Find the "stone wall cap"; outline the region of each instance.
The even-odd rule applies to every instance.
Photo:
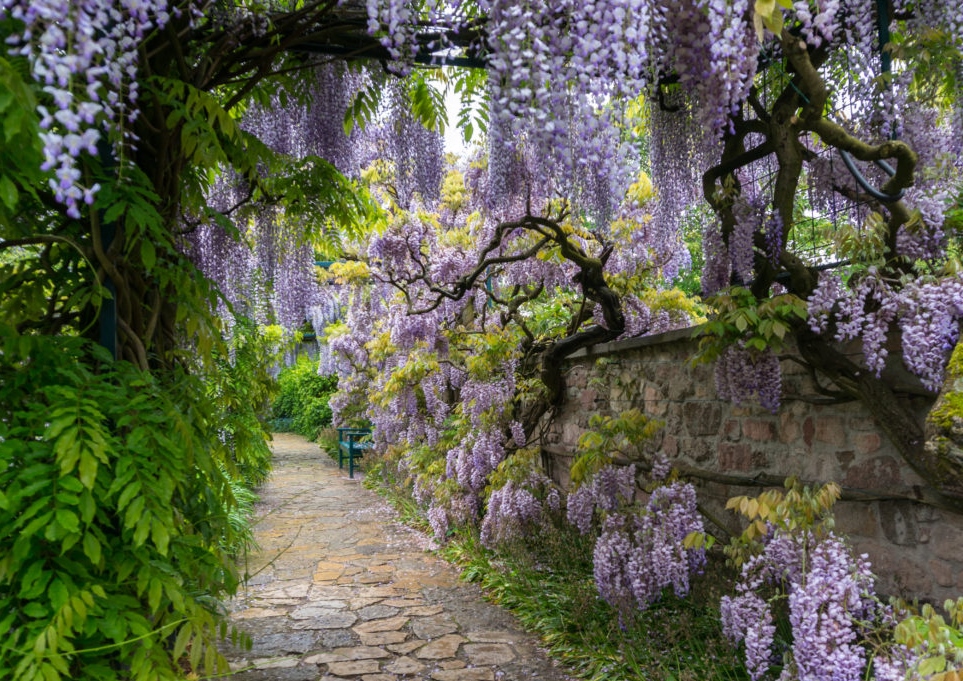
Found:
[[[677,342],[681,340],[693,340],[697,332],[704,325],[699,325],[652,335],[642,336],[602,343],[578,350],[565,359],[573,359],[611,354],[642,347],[648,347]]]

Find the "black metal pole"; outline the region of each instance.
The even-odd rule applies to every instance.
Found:
[[[116,296],[116,284],[108,275],[103,285],[109,295],[102,300],[98,321],[99,329],[99,343],[109,351],[114,359],[118,358],[117,328],[118,324]],[[114,165],[114,159],[111,147],[105,139],[101,138],[98,144],[98,156],[103,169],[111,169]],[[101,212],[101,239],[104,251],[108,251],[116,235],[116,225],[112,222],[107,224],[102,220],[103,214]]]

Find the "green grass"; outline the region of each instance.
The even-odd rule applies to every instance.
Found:
[[[749,678],[737,652],[720,632],[718,602],[727,579],[720,579],[717,570],[726,571],[725,565],[710,565],[714,574],[697,580],[689,597],[682,599],[669,592],[662,601],[628,622],[620,622],[617,612],[598,597],[592,576],[590,547],[584,539],[563,529],[554,531],[555,538],[537,537],[542,541],[537,556],[521,545],[496,555],[480,546],[474,536],[457,537],[440,551],[443,556],[461,567],[463,578],[480,584],[492,601],[511,611],[527,629],[539,635],[553,656],[567,665],[577,676],[594,681],[669,680],[673,681],[744,680]]]

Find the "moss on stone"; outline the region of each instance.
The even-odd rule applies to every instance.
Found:
[[[946,377],[942,393],[933,409],[927,417],[928,424],[942,435],[948,436],[957,423],[963,423],[963,342],[957,344],[952,354],[946,370]]]

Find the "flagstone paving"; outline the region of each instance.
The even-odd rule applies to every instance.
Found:
[[[361,486],[359,472],[353,481],[317,445],[293,434],[277,434],[272,445],[275,455],[273,476],[260,492],[255,531],[260,550],[245,560],[249,583],[230,605],[232,622],[253,638],[250,651],[224,646],[236,681],[519,681],[527,680],[562,681],[570,678],[547,658],[534,638],[522,631],[509,613],[485,601],[477,586],[459,581],[456,569],[425,550],[431,545],[429,538],[397,522],[393,513],[377,495]]]

